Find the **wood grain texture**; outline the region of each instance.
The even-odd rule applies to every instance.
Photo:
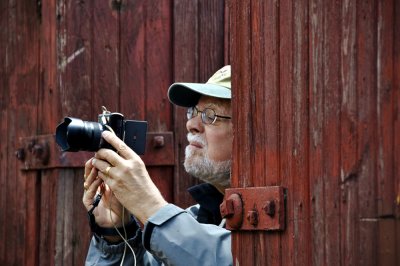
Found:
[[[294,158],[292,166],[293,170],[292,174],[293,184],[292,189],[288,188],[293,200],[293,228],[295,237],[294,242],[294,264],[303,265],[307,265],[311,264],[310,244],[310,208],[308,199],[310,194],[310,182],[308,178],[309,169],[311,162],[309,159],[310,140],[309,133],[310,128],[309,119],[308,99],[309,81],[308,77],[309,73],[309,46],[310,40],[306,37],[310,35],[309,28],[310,19],[308,11],[309,9],[309,3],[305,1],[296,1],[293,6],[293,60],[293,85],[292,89],[293,99],[292,106],[293,104],[292,122],[293,138],[292,155]]]
[[[393,47],[394,43],[394,1],[377,1],[377,27],[376,31],[377,39],[376,55],[377,65],[376,73],[377,79],[377,111],[377,144],[379,148],[377,151],[377,183],[378,215],[383,217],[388,216],[392,216],[394,211],[394,194],[393,155],[394,129],[393,131],[394,105],[394,73],[393,69],[394,63]]]
[[[309,1],[230,1],[229,9],[233,76],[233,96],[235,131],[233,177],[233,186],[246,187],[275,182],[288,188],[286,216],[287,228],[280,238],[280,244],[276,250],[277,240],[272,236],[259,232],[253,237],[240,232],[233,234],[233,245],[234,263],[245,265],[261,264],[276,265],[372,265],[379,264],[396,265],[398,258],[393,255],[399,239],[387,232],[398,232],[394,222],[399,208],[395,204],[399,189],[397,138],[398,126],[398,62],[397,36],[398,22],[396,18],[399,8],[393,1]],[[247,257],[243,256],[245,247],[253,248]],[[272,52],[277,46],[279,50],[278,59]],[[281,255],[267,253],[273,250]],[[262,5],[269,6],[262,12]],[[264,150],[259,150],[257,146],[264,146]],[[278,74],[279,82],[273,81]],[[274,41],[279,35],[279,43]]]
[[[9,8],[9,1],[0,1],[0,24],[2,28],[0,32],[0,86],[5,89],[0,90],[0,114],[3,119],[0,122],[0,128],[1,132],[7,132],[8,126],[9,101],[9,64],[6,59],[8,56],[6,52],[9,48],[8,38],[8,34],[9,25],[8,27],[10,13]],[[9,146],[8,133],[3,133],[2,140],[0,143],[0,153],[1,157],[0,164],[0,223],[0,238],[5,239],[8,231],[7,220],[7,188],[7,181],[8,173],[7,169],[8,161],[8,148]],[[7,246],[4,240],[0,244],[0,258],[3,258],[1,262],[5,262]]]
[[[54,73],[50,70],[45,72],[55,75],[56,85],[52,82],[43,88],[47,101],[42,103],[44,107],[48,102],[53,109],[49,117],[47,112],[42,112],[43,118],[46,122],[41,130],[45,132],[54,132],[55,125],[59,123],[63,116],[72,116],[88,121],[96,121],[100,108],[93,98],[94,92],[93,70],[94,46],[92,41],[95,16],[92,10],[94,6],[90,3],[72,3],[60,1],[56,5],[57,18],[56,39],[57,49],[55,55],[58,71]],[[50,169],[43,174],[49,178],[49,183],[57,188],[46,195],[53,198],[44,198],[45,202],[49,201],[49,215],[52,230],[48,233],[55,234],[52,244],[56,246],[53,250],[49,249],[48,259],[43,258],[47,262],[58,264],[83,265],[85,254],[90,240],[88,230],[78,231],[79,225],[87,224],[87,219],[81,204],[83,180],[83,170]],[[82,241],[76,241],[76,235],[82,236]],[[53,68],[52,61],[47,65],[48,69]],[[80,183],[79,189],[74,185],[74,181]],[[54,85],[56,89],[54,92],[49,91]],[[81,254],[76,258],[74,254]],[[78,177],[76,172],[80,173]],[[58,177],[53,180],[54,176]]]
[[[341,99],[340,128],[341,139],[340,148],[341,159],[340,166],[340,188],[341,192],[340,221],[340,230],[341,242],[340,247],[341,257],[340,259],[342,264],[356,264],[356,257],[357,255],[355,243],[359,241],[357,228],[358,196],[358,185],[356,177],[358,173],[360,165],[357,155],[358,137],[357,139],[358,106],[356,85],[357,87],[357,60],[356,56],[357,10],[357,6],[355,2],[349,1],[342,4],[342,19],[341,60],[341,88],[342,86]]]
[[[394,134],[393,132],[394,139],[394,143],[393,147],[394,151],[394,170],[393,174],[395,178],[395,191],[396,201],[395,216],[397,219],[397,230],[399,236],[400,234],[399,220],[400,216],[400,178],[398,178],[400,175],[400,154],[397,152],[400,148],[400,138],[396,137],[400,135],[400,75],[395,74],[400,72],[400,45],[398,45],[400,42],[400,16],[397,14],[400,14],[400,5],[395,4],[394,13],[395,11],[394,22],[394,27],[393,32],[394,38],[393,55],[394,63],[393,61],[394,81],[394,121]],[[400,246],[398,243],[397,246],[397,250],[400,250]],[[400,256],[397,256],[397,261],[400,261]],[[397,243],[399,242],[397,237]],[[398,251],[397,254],[400,254]]]
[[[252,111],[253,105],[252,96],[256,89],[252,84],[251,75],[252,58],[251,55],[251,5],[249,1],[232,1],[231,16],[232,25],[231,39],[235,40],[235,44],[232,48],[232,70],[234,74],[232,77],[232,103],[233,123],[235,135],[233,143],[233,158],[231,182],[231,187],[247,187],[254,186],[258,179],[253,174],[254,168],[249,166],[254,166],[254,140],[252,134],[252,126],[255,121]],[[233,260],[235,265],[242,264],[255,265],[257,258],[255,244],[256,235],[249,232],[244,232],[236,231],[232,233],[232,242]],[[240,105],[234,103],[240,99]]]
[[[180,82],[184,81],[199,82],[198,69],[199,62],[198,47],[198,29],[199,25],[198,8],[198,0],[189,1],[178,0],[174,2],[173,10],[174,16],[174,25],[178,25],[174,28],[173,37],[174,42],[173,45],[174,62],[173,71],[174,75],[173,82]],[[198,180],[188,175],[185,171],[183,166],[184,158],[184,150],[187,144],[186,115],[186,108],[174,107],[173,109],[175,140],[176,149],[175,150],[175,162],[176,166],[174,172],[174,201],[181,206],[185,206],[185,204],[194,204],[194,201],[186,191],[187,188],[193,185],[198,184]],[[186,34],[191,31],[191,34]]]
[[[279,49],[279,70],[280,104],[279,108],[280,112],[279,116],[280,118],[280,145],[280,173],[281,185],[286,188],[293,188],[294,176],[294,169],[293,165],[295,159],[293,155],[294,132],[293,129],[293,101],[294,97],[293,93],[294,59],[293,55],[294,51],[293,49],[294,29],[293,23],[294,19],[293,1],[281,1],[279,7],[279,38],[280,42]],[[294,251],[296,239],[294,239],[294,204],[293,191],[288,190],[286,202],[286,233],[281,235],[281,265],[294,265],[295,257]]]
[[[200,181],[186,175],[182,166],[186,142],[185,109],[172,106],[168,101],[166,93],[168,86],[175,81],[205,82],[220,66],[231,63],[233,71],[233,119],[235,134],[233,148],[232,187],[280,185],[287,188],[285,232],[275,233],[234,231],[232,235],[232,248],[235,265],[398,265],[400,261],[400,205],[397,201],[400,191],[400,39],[400,5],[398,1],[254,0],[71,1],[22,1],[9,0],[0,2],[0,109],[3,140],[0,144],[0,235],[4,240],[0,245],[0,265],[83,265],[90,237],[85,210],[81,204],[83,168],[20,170],[21,162],[14,157],[21,137],[51,134],[64,116],[73,116],[92,121],[96,120],[101,105],[123,113],[127,119],[148,119],[150,132],[173,132],[175,165],[149,165],[148,171],[166,199],[183,207],[193,203],[186,189]]]
[[[340,77],[340,57],[336,55],[340,54],[340,39],[335,37],[341,35],[341,4],[338,2],[330,2],[323,8],[323,13],[326,18],[324,28],[324,32],[327,37],[324,42],[326,46],[324,53],[324,86],[325,90],[324,95],[324,126],[323,135],[325,146],[323,158],[324,158],[324,164],[325,172],[323,176],[324,184],[324,196],[325,222],[324,235],[325,241],[324,245],[325,251],[325,259],[324,263],[327,265],[336,265],[340,264],[340,249],[336,248],[340,245],[340,230],[337,230],[337,225],[340,224],[340,188],[338,185],[340,181],[340,121],[337,116],[340,112],[341,97]]]
[[[254,1],[251,8],[255,11],[252,15],[252,26],[254,29],[252,33],[252,46],[251,50],[253,61],[253,65],[259,70],[255,73],[252,73],[252,84],[256,89],[256,98],[264,99],[253,103],[253,112],[256,118],[254,122],[255,131],[254,142],[254,150],[255,174],[258,178],[257,186],[272,186],[280,183],[280,145],[279,141],[280,129],[280,120],[279,59],[279,10],[277,1]],[[259,265],[278,265],[282,259],[280,249],[281,241],[280,234],[264,234],[259,235],[259,239],[255,244],[259,254],[256,263]],[[265,139],[261,136],[265,134]]]
[[[358,140],[357,157],[360,162],[360,170],[356,174],[358,181],[358,212],[357,216],[361,218],[358,224],[356,224],[359,233],[358,246],[356,241],[352,243],[356,249],[354,253],[357,259],[354,263],[366,265],[376,265],[377,261],[377,256],[376,249],[373,244],[377,241],[377,220],[367,218],[377,218],[377,177],[376,179],[377,169],[376,164],[378,148],[376,140],[377,136],[377,115],[376,111],[377,99],[377,91],[376,86],[377,78],[376,73],[377,69],[376,58],[377,49],[376,20],[377,1],[359,1],[357,5],[357,81],[358,115],[357,134]]]
[[[5,88],[9,88],[7,127],[7,152],[5,156],[7,160],[6,173],[2,173],[6,178],[6,210],[5,215],[6,219],[5,230],[7,239],[4,260],[4,265],[23,265],[28,263],[27,258],[37,261],[37,222],[36,215],[37,211],[35,202],[36,191],[26,193],[30,189],[35,189],[37,177],[35,173],[24,174],[18,171],[17,162],[14,153],[19,144],[18,140],[21,136],[35,132],[38,123],[36,118],[37,108],[36,101],[38,94],[39,63],[37,59],[39,52],[39,30],[40,20],[36,13],[32,14],[31,9],[36,10],[36,3],[27,1],[23,2],[9,1],[8,9],[7,54],[6,60],[8,76],[8,83]],[[31,252],[30,248],[35,249],[36,254]]]
[[[173,33],[173,82],[206,82],[210,76],[224,64],[224,48],[227,44],[223,45],[225,37],[224,32],[224,14],[225,8],[224,1],[217,0],[193,1],[176,0],[173,4],[173,22],[174,26]],[[200,181],[187,175],[183,167],[184,157],[184,150],[187,144],[186,114],[186,108],[174,107],[173,110],[174,121],[175,143],[176,147],[175,154],[176,167],[174,173],[174,202],[181,206],[186,207],[194,203],[193,200],[187,192],[187,188],[199,183]]]

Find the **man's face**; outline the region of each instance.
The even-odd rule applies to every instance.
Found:
[[[200,112],[197,116],[187,121],[188,138],[189,144],[186,148],[185,153],[185,162],[184,164],[186,171],[194,176],[212,184],[220,188],[225,188],[229,186],[230,182],[230,175],[233,132],[231,119],[219,118],[212,124],[203,124]],[[231,107],[230,100],[223,100],[212,97],[202,96],[196,106],[199,111],[203,111],[206,107],[214,110],[217,115],[227,116],[231,117]]]

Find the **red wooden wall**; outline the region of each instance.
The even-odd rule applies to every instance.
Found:
[[[245,187],[279,185],[287,188],[286,230],[282,232],[251,232],[239,231],[233,233],[233,249],[235,265],[400,265],[400,159],[400,1],[291,1],[229,0],[231,58],[233,69],[233,111],[235,132],[232,181],[234,187]]]
[[[186,134],[183,110],[173,108],[166,96],[167,89],[173,81],[205,81],[213,72],[224,64],[224,1],[216,0],[199,1],[145,0],[70,1],[60,0],[29,1],[25,0],[0,1],[0,76],[1,96],[0,100],[2,140],[0,144],[0,236],[3,240],[0,244],[0,265],[83,265],[90,235],[86,214],[81,202],[83,179],[83,163],[90,154],[61,157],[60,153],[51,148],[50,158],[48,164],[40,164],[25,146],[27,137],[46,140],[50,147],[54,147],[54,139],[50,136],[64,116],[71,116],[95,122],[102,104],[112,111],[122,112],[128,119],[144,119],[148,121],[150,135],[144,160],[152,177],[168,201],[175,202],[184,207],[192,203],[186,192],[186,188],[196,183],[194,179],[184,174],[181,166]],[[152,137],[162,135],[166,144],[162,147],[154,147]],[[25,152],[24,159],[21,150]]]
[[[86,215],[81,203],[83,162],[40,167],[36,169],[21,170],[27,162],[17,160],[15,153],[21,147],[20,138],[52,135],[56,125],[66,114],[93,121],[102,105],[125,114],[127,118],[149,120],[149,133],[166,136],[166,145],[160,151],[168,151],[171,156],[165,159],[149,139],[149,150],[144,158],[154,179],[167,199],[184,207],[192,203],[185,189],[197,182],[183,173],[182,165],[186,131],[183,108],[172,108],[166,97],[167,86],[174,81],[204,81],[220,66],[231,62],[233,69],[233,107],[235,132],[232,181],[234,187],[281,185],[287,188],[286,229],[282,232],[233,232],[233,248],[235,265],[396,265],[400,263],[400,177],[400,133],[400,52],[400,1],[248,0],[157,0],[123,1],[7,0],[0,2],[0,103],[2,140],[0,144],[0,242],[0,265],[82,265],[90,236]]]

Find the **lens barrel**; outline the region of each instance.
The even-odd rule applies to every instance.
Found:
[[[102,145],[102,139],[101,134],[105,129],[102,124],[96,122],[92,122],[84,121],[80,119],[69,117],[65,117],[63,122],[58,125],[56,129],[56,141],[63,151],[97,151]]]

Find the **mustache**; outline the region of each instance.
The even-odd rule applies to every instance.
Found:
[[[205,140],[202,136],[193,134],[192,133],[188,133],[187,135],[187,139],[189,143],[192,142],[196,142],[202,144],[200,145],[206,146],[206,142]]]

